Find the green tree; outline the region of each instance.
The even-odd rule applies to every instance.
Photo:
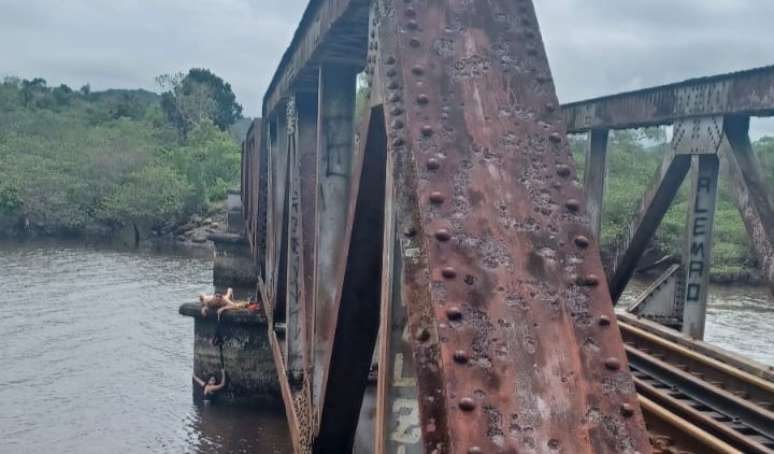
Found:
[[[181,73],[159,76],[156,81],[165,91],[162,95],[161,105],[166,114],[168,119],[180,133],[184,139],[194,126],[205,119],[209,119],[220,129],[224,131],[242,117],[242,106],[236,102],[236,98],[229,83],[225,82],[220,78],[207,69],[193,68],[185,76]]]

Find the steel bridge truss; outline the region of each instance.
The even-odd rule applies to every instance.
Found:
[[[631,278],[644,252],[685,178],[690,172],[691,190],[681,267],[669,269],[656,286],[637,302],[635,312],[664,324],[680,328],[689,337],[703,339],[708,287],[712,260],[712,237],[721,158],[725,164],[732,183],[734,199],[742,217],[765,278],[774,293],[774,207],[771,188],[767,186],[749,138],[750,117],[774,116],[774,66],[741,72],[687,81],[680,83],[570,104],[563,107],[569,133],[590,133],[590,145],[587,153],[585,182],[594,231],[599,234],[606,167],[607,138],[610,130],[668,125],[673,125],[673,137],[670,149],[643,197],[626,235],[615,248],[608,274],[612,299],[617,301]]]
[[[320,453],[369,452],[384,453],[647,452],[651,449],[611,301],[631,274],[632,263],[663,213],[662,207],[696,160],[696,207],[713,211],[720,138],[730,138],[751,209],[761,211],[760,191],[746,134],[746,119],[724,111],[678,119],[686,132],[663,166],[658,187],[647,199],[608,289],[595,238],[599,226],[607,130],[648,123],[639,116],[620,125],[606,122],[619,112],[612,107],[559,106],[531,0],[473,2],[462,0],[312,0],[263,100],[263,118],[254,124],[243,147],[242,193],[248,235],[259,273],[259,294],[267,310],[270,338],[295,451]],[[593,131],[585,186],[591,197],[588,205],[566,141],[566,118],[572,132]],[[708,256],[712,217],[692,237]],[[705,125],[721,137],[708,144]],[[643,115],[664,113],[658,107],[643,109]],[[658,124],[678,120],[669,116],[651,121]]]

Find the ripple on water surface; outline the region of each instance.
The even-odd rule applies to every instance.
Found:
[[[290,453],[283,415],[246,409],[194,406],[191,401],[192,321],[177,314],[178,305],[211,285],[211,260],[208,254],[164,253],[124,251],[78,245],[46,242],[18,244],[0,243],[0,293],[14,296],[12,304],[6,297],[0,305],[0,334],[3,338],[0,359],[0,453],[7,453],[97,453]]]

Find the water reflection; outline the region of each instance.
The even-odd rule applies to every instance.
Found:
[[[248,409],[201,404],[194,405],[186,421],[186,435],[191,453],[202,454],[228,453],[241,454],[254,454],[258,452],[268,454],[283,454],[288,452],[288,434],[277,417],[277,413],[261,413]]]

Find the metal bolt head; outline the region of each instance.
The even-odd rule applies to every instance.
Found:
[[[481,454],[483,453],[482,449],[477,446],[470,447],[467,452],[469,453],[467,454]]]
[[[445,267],[441,269],[441,274],[444,278],[451,279],[456,278],[457,274],[456,270],[452,267]]]
[[[421,105],[425,105],[429,103],[429,99],[427,95],[423,94],[421,94],[417,96],[417,103]]]
[[[428,137],[432,136],[433,132],[433,128],[432,127],[428,125],[424,125],[421,129],[421,132],[423,136]]]
[[[416,76],[420,76],[424,74],[424,70],[423,67],[416,65],[417,66],[413,66],[411,70],[414,75]]]
[[[565,205],[568,210],[574,212],[576,212],[580,210],[580,203],[577,199],[571,198],[566,201]]]
[[[587,274],[583,279],[583,285],[590,287],[596,287],[599,283],[599,277],[594,274]]]
[[[598,323],[600,326],[608,326],[612,323],[611,322],[609,317],[605,315],[601,315],[599,318]]]
[[[445,201],[445,197],[442,192],[435,191],[430,194],[429,199],[431,203],[436,204],[441,204]]]
[[[621,363],[619,359],[615,357],[609,357],[604,361],[605,367],[609,370],[616,371],[620,369],[621,365]]]
[[[456,363],[463,364],[467,363],[469,360],[469,356],[467,352],[463,350],[458,350],[453,354],[453,358]]]
[[[414,48],[417,48],[421,46],[421,42],[416,38],[411,38],[409,41],[409,45]]]
[[[556,166],[556,171],[558,175],[564,178],[570,177],[571,173],[571,168],[568,166],[564,164],[559,164],[557,165]]]
[[[448,308],[446,312],[447,316],[448,319],[454,321],[458,321],[462,319],[463,318],[463,314],[461,309],[460,308],[456,306],[451,306],[453,307]]]
[[[627,403],[623,403],[620,408],[622,416],[626,417],[630,417],[634,415],[634,407]]]
[[[429,158],[426,163],[426,167],[430,170],[436,170],[440,168],[440,162],[438,159],[434,158]]]
[[[553,143],[557,144],[562,142],[563,139],[561,134],[554,132],[549,136],[549,140]]]
[[[459,408],[465,412],[469,412],[473,411],[476,407],[476,403],[473,399],[469,397],[465,397],[460,400],[458,404]]]
[[[445,242],[450,240],[452,236],[450,231],[442,228],[442,229],[437,230],[435,233],[435,237],[438,241]]]
[[[590,242],[589,238],[583,235],[579,235],[575,237],[574,242],[576,246],[582,249],[589,247],[590,243]]]

